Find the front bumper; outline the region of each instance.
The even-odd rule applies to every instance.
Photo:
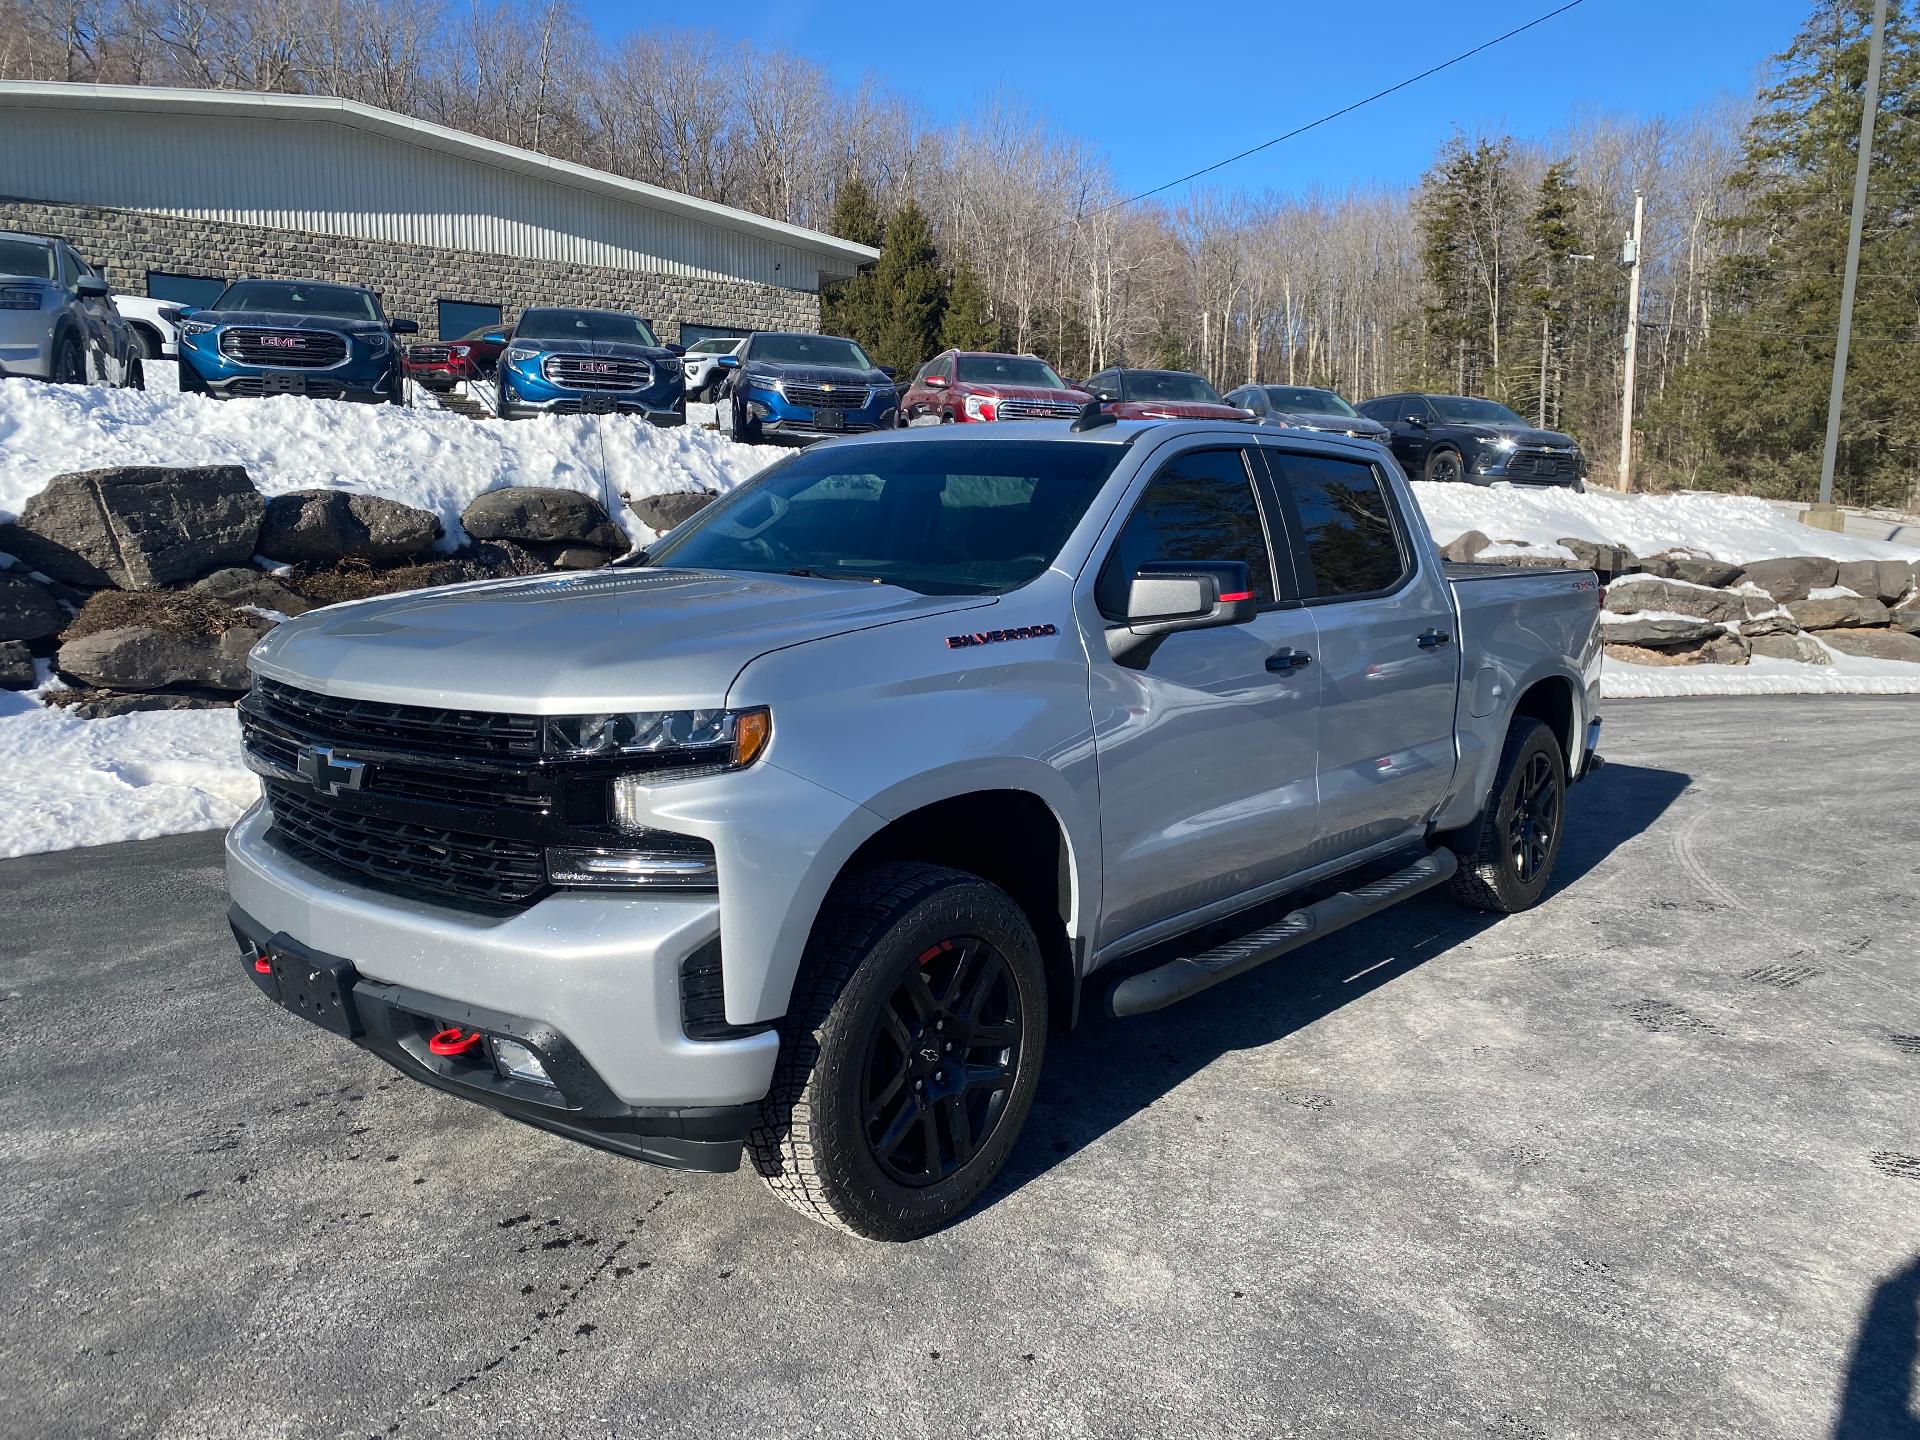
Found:
[[[720,934],[720,904],[713,893],[559,892],[505,918],[450,909],[359,886],[306,864],[274,843],[265,806],[257,804],[227,835],[228,886],[235,906],[265,935],[285,934],[309,951],[351,962],[362,979],[544,1026],[565,1039],[618,1104],[641,1111],[725,1108],[754,1104],[769,1090],[779,1035],[770,1028],[736,1039],[693,1041],[682,1026],[681,964]]]
[[[26,310],[0,309],[0,377],[49,378],[52,370],[54,327],[59,310]]]
[[[895,428],[898,396],[890,387],[871,391],[869,399],[860,407],[826,411],[792,403],[777,389],[741,385],[738,402],[745,408],[749,423],[758,427],[763,438],[788,438],[808,441]],[[820,418],[829,414],[838,418],[830,422]]]
[[[504,418],[519,418],[544,414],[635,414],[658,426],[675,426],[685,423],[685,378],[679,365],[655,365],[651,384],[631,390],[588,390],[561,385],[545,377],[541,355],[529,359],[504,359],[500,368],[499,415]]]

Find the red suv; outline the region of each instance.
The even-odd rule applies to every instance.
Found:
[[[1100,372],[1084,382],[1087,389],[1112,398],[1114,403],[1105,408],[1121,419],[1172,418],[1251,420],[1254,412],[1228,404],[1206,380],[1192,372],[1117,368]]]
[[[898,423],[903,426],[1030,419],[1072,419],[1092,397],[1085,391],[1070,387],[1046,362],[1034,356],[978,352],[946,351],[921,367],[901,397]]]
[[[407,350],[405,360],[407,374],[417,382],[438,393],[450,392],[459,381],[490,379],[509,336],[503,324],[482,327],[454,341],[417,344]]]

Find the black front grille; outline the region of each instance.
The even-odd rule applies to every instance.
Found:
[[[315,738],[364,747],[389,746],[412,753],[474,759],[538,759],[542,747],[538,717],[345,699],[308,691],[260,677],[251,701],[269,719],[277,720]]]
[[[268,780],[263,785],[272,819],[272,830],[284,847],[329,869],[368,879],[382,888],[442,899],[450,897],[490,907],[514,908],[530,902],[547,888],[543,847],[530,842],[390,819],[329,803],[303,788]]]
[[[1066,400],[1015,398],[1000,402],[996,407],[996,417],[1001,420],[1075,418],[1083,406]]]
[[[1505,470],[1506,478],[1545,481],[1571,480],[1577,476],[1578,464],[1576,455],[1522,450],[1510,455]]]
[[[815,409],[830,409],[851,410],[863,408],[868,402],[868,389],[863,386],[853,386],[814,384],[799,384],[788,382],[783,387],[784,398],[792,404]]]
[[[544,377],[551,383],[576,390],[621,392],[645,389],[653,382],[653,369],[645,360],[571,355],[552,355],[545,358],[542,366]]]
[[[683,1030],[689,1039],[705,1041],[734,1039],[757,1033],[767,1028],[764,1024],[737,1025],[726,1022],[720,942],[716,938],[690,955],[681,964],[681,999]]]
[[[341,362],[347,355],[347,342],[343,335],[330,331],[278,330],[255,327],[232,327],[221,332],[220,348],[223,355],[243,363],[266,366],[297,368],[324,368]]]

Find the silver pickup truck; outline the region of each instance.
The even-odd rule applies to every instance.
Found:
[[[247,973],[278,1004],[363,1046],[414,1078],[564,1136],[671,1167],[731,1171],[745,1151],[773,1190],[808,1216],[873,1239],[908,1239],[947,1222],[975,1199],[1004,1163],[1032,1104],[1050,1026],[1072,1026],[1097,972],[1100,1002],[1127,1016],[1174,1002],[1406,897],[1443,884],[1469,906],[1515,912],[1541,898],[1563,836],[1566,784],[1596,766],[1599,584],[1590,571],[1444,567],[1398,467],[1377,444],[1221,422],[1117,423],[1094,403],[1078,421],[892,432],[794,454],[714,503],[620,569],[469,585],[338,605],[280,625],[256,650],[241,724],[265,794],[228,836],[231,920]]]

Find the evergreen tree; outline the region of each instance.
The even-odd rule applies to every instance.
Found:
[[[937,352],[948,291],[926,216],[911,199],[902,205],[887,222],[881,253],[871,275],[873,307],[865,319],[867,333],[855,335],[879,364],[907,373]]]
[[[1423,178],[1415,206],[1421,237],[1421,261],[1430,289],[1424,313],[1430,346],[1425,365],[1429,382],[1468,393],[1498,392],[1504,359],[1502,348],[1515,306],[1511,291],[1518,254],[1511,140],[1467,142],[1457,133],[1442,151],[1438,163]]]
[[[963,261],[954,268],[939,336],[941,349],[976,350],[992,350],[1000,344],[1000,331],[990,312],[989,300],[977,273]]]
[[[1565,352],[1573,295],[1570,283],[1571,257],[1582,249],[1576,219],[1579,188],[1570,161],[1560,160],[1549,165],[1538,185],[1528,227],[1530,249],[1521,300],[1532,318],[1526,328],[1539,336],[1538,347],[1521,356],[1516,343],[1515,377],[1505,386],[1512,402],[1531,401],[1527,408],[1541,425],[1559,424],[1560,365]]]
[[[870,331],[873,306],[871,269],[821,289],[820,301],[822,329],[827,333],[863,340],[871,337],[860,332]],[[883,223],[870,188],[856,176],[849,176],[839,186],[827,227],[829,234],[864,245],[880,246],[883,236]]]
[[[1706,342],[1676,382],[1659,418],[1697,436],[1701,480],[1772,495],[1810,497],[1816,493],[1841,291],[1867,61],[1871,0],[1816,0],[1811,16],[1777,63],[1779,80],[1761,94],[1761,109],[1747,132],[1743,163],[1732,179],[1735,206],[1724,225],[1733,248],[1714,276],[1713,318]],[[1920,231],[1910,222],[1920,208],[1920,54],[1910,7],[1904,0],[1889,11],[1835,487],[1836,498],[1863,504],[1906,501],[1920,444],[1920,391],[1910,378],[1920,351]]]

